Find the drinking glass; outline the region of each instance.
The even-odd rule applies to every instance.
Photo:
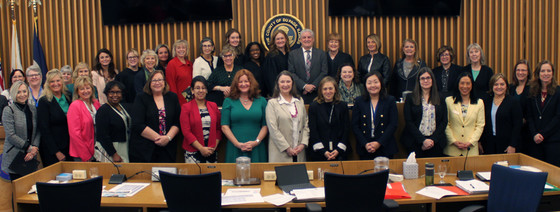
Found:
[[[438,175],[439,175],[441,179],[439,183],[442,184],[444,184],[445,183],[444,178],[447,172],[447,165],[445,164],[441,164],[439,165],[438,166]]]

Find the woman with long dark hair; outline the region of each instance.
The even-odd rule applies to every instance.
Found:
[[[447,107],[443,99],[439,95],[434,75],[428,67],[424,67],[419,70],[415,87],[412,92],[406,99],[404,107],[404,117],[406,125],[401,138],[401,143],[407,148],[408,152],[416,152],[416,157],[438,157],[443,156],[443,149],[447,144],[447,140],[445,134],[445,130],[447,126]]]

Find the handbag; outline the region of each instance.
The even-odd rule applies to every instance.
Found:
[[[24,160],[27,153],[22,151],[18,151],[18,152],[9,166],[9,169],[13,171],[18,174],[25,175],[26,175],[35,171],[36,171],[39,164],[39,162],[37,159],[33,158],[31,160],[27,161]]]

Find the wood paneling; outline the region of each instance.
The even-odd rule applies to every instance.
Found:
[[[441,45],[450,45],[455,48],[457,57],[455,62],[461,65],[466,64],[466,47],[473,42],[479,43],[483,48],[486,58],[487,64],[497,72],[502,72],[509,76],[514,64],[519,59],[526,58],[533,65],[546,58],[557,65],[560,60],[559,48],[560,38],[559,3],[555,0],[464,0],[460,17],[328,17],[328,0],[232,0],[233,8],[233,20],[225,21],[205,21],[169,24],[148,24],[117,26],[102,26],[100,0],[53,0],[45,2],[38,8],[39,26],[39,34],[46,56],[48,68],[58,68],[66,64],[74,65],[82,61],[92,64],[97,50],[104,47],[108,48],[114,53],[116,67],[121,70],[126,66],[124,53],[131,48],[142,50],[155,47],[159,43],[173,44],[176,39],[185,39],[190,42],[189,57],[192,61],[199,54],[198,43],[205,36],[213,37],[217,45],[217,53],[224,42],[224,34],[230,28],[238,28],[242,34],[243,45],[253,41],[260,41],[261,30],[265,21],[276,14],[287,13],[300,19],[306,28],[312,28],[316,33],[316,46],[322,49],[326,48],[326,36],[331,32],[341,32],[343,41],[342,50],[351,54],[356,60],[366,52],[364,37],[374,32],[381,36],[383,46],[382,52],[388,55],[392,63],[400,57],[400,47],[404,39],[411,38],[419,43],[419,55],[432,67],[438,66],[434,53]],[[32,64],[32,9],[28,7],[28,1],[21,1],[16,11],[17,27],[24,68]],[[8,71],[11,33],[11,22],[9,16],[9,6],[5,3],[0,16],[0,21],[2,30],[0,56],[3,60],[2,68]]]

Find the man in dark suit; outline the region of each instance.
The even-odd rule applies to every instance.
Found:
[[[288,71],[294,74],[295,85],[302,95],[305,104],[310,104],[317,95],[317,89],[319,82],[328,74],[328,65],[325,51],[313,47],[315,39],[313,31],[309,29],[305,29],[301,31],[301,48],[299,48],[290,52],[288,60]]]

